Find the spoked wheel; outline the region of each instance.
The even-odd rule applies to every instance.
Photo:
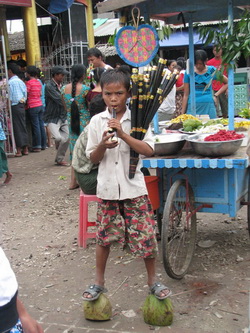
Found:
[[[182,279],[188,270],[190,264],[195,250],[196,234],[196,212],[193,212],[194,208],[194,196],[193,191],[190,185],[186,188],[186,180],[176,180],[171,187],[167,197],[164,209],[162,223],[162,234],[161,238],[162,242],[162,251],[164,267],[167,273],[171,278],[178,279]]]

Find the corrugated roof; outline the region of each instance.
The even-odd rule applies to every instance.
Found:
[[[94,33],[95,37],[97,37],[113,35],[116,29],[117,29],[117,31],[121,28],[119,25],[119,19],[110,19],[105,22],[105,23],[100,26],[96,28],[94,28]]]
[[[112,56],[117,55],[117,51],[115,46],[104,44],[106,45],[97,45],[96,47],[101,51],[103,55],[107,57],[108,56]]]

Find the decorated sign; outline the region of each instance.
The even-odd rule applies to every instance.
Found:
[[[135,26],[126,26],[120,29],[116,35],[115,44],[117,51],[118,55],[128,64],[135,67],[144,66],[150,63],[152,59],[156,56],[159,48],[159,41],[157,31],[151,25],[145,24],[139,25],[135,23]]]

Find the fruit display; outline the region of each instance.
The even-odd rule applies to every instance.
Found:
[[[239,111],[239,116],[246,119],[250,119],[250,101],[248,104],[248,107],[241,109],[240,113]]]
[[[223,119],[212,119],[208,121],[203,125],[205,127],[213,125],[222,124],[222,125],[226,125],[228,124],[228,120],[226,124],[224,122],[223,124]]]
[[[244,134],[239,134],[234,131],[226,130],[221,130],[214,134],[210,135],[204,138],[204,141],[230,141],[244,138]]]
[[[235,128],[245,127],[246,128],[250,126],[250,121],[238,121],[240,122],[235,122],[234,125]]]
[[[197,119],[188,119],[184,121],[183,122],[183,131],[188,132],[194,132],[195,130],[200,129],[203,125],[201,121],[196,118]]]
[[[194,119],[198,120],[199,119],[191,115],[187,114],[183,114],[181,115],[177,116],[179,117],[174,118],[169,122],[172,123],[177,123],[184,122],[186,120],[190,119]]]
[[[215,133],[219,131],[220,130],[226,129],[225,128],[225,126],[221,124],[213,124],[215,125],[203,126],[200,128],[194,131],[194,133],[200,134],[207,133]]]

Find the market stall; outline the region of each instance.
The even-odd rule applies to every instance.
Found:
[[[190,144],[189,137],[187,137],[187,143],[179,153],[166,156],[157,156],[143,159],[143,167],[154,169],[156,170],[156,174],[160,177],[159,188],[161,204],[159,210],[160,216],[162,216],[162,227],[160,224],[162,239],[162,251],[164,266],[167,273],[171,278],[181,279],[187,273],[195,249],[196,239],[196,213],[198,212],[227,214],[231,217],[235,217],[239,209],[249,201],[249,194],[248,190],[249,184],[249,160],[246,154],[246,146],[242,146],[232,155],[224,156],[206,157],[195,153]],[[249,206],[248,208],[248,227],[250,231],[250,228]],[[225,154],[222,150],[221,155]],[[207,155],[204,151],[203,155]]]
[[[249,162],[245,146],[226,154],[222,150],[222,154],[216,156],[197,154],[189,147],[193,143],[187,139],[188,142],[180,152],[176,151],[169,155],[143,159],[143,167],[155,169],[157,175],[160,179],[159,184],[159,189],[161,201],[159,212],[162,217],[162,255],[165,269],[169,276],[176,279],[181,279],[187,272],[192,259],[196,243],[196,212],[227,214],[231,217],[235,217],[239,209],[248,202],[248,184],[249,180],[248,171]],[[229,25],[233,25],[233,19],[240,16],[243,8],[248,8],[248,2],[244,0],[205,1],[198,1],[186,2],[173,0],[165,2],[155,0],[131,1],[123,5],[114,0],[110,0],[98,5],[98,11],[118,10],[120,8],[137,3],[140,10],[145,19],[154,18],[164,20],[168,23],[177,23],[181,15],[189,25],[189,53],[190,87],[191,106],[192,114],[196,115],[194,68],[193,22],[199,22],[211,20],[228,18]],[[234,127],[234,111],[233,66],[229,66],[228,73],[228,129],[232,131]],[[132,94],[132,110],[137,117],[144,108],[143,104],[144,98],[137,98],[136,94]],[[134,127],[134,132],[144,132],[147,128],[136,121]],[[154,119],[154,134],[161,133],[156,112]],[[158,101],[158,95],[152,93],[152,100]],[[136,100],[140,101],[139,106],[133,104]],[[248,226],[250,231],[249,215],[248,213]],[[131,162],[131,166],[137,165]],[[182,137],[179,141],[183,141]]]

